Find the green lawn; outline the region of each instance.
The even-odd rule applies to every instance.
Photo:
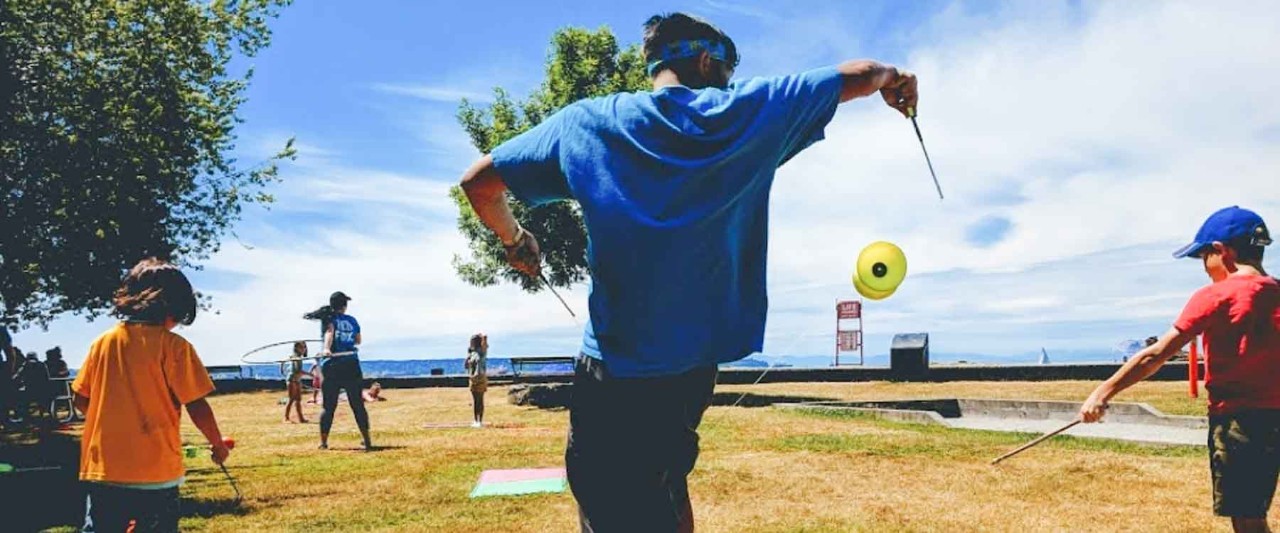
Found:
[[[690,481],[700,532],[859,531],[1227,531],[1227,523],[1211,516],[1207,461],[1203,449],[1138,445],[1060,437],[993,468],[988,461],[1032,436],[885,421],[851,414],[716,406],[704,418],[701,459]],[[282,393],[220,395],[211,401],[226,431],[240,444],[228,463],[247,499],[239,508],[231,506],[232,492],[220,472],[204,459],[189,459],[188,483],[184,487],[184,531],[576,531],[575,509],[570,494],[470,499],[469,495],[482,469],[560,467],[568,413],[510,406],[500,386],[489,392],[489,421],[520,425],[509,429],[424,429],[424,423],[466,422],[471,412],[466,389],[389,390],[389,401],[370,406],[376,443],[387,448],[374,453],[361,452],[349,412],[340,412],[329,451],[316,450],[316,408],[307,406],[313,424],[284,424],[277,402]],[[879,382],[847,384],[781,384],[723,387],[718,391],[844,399],[993,398],[1082,399],[1094,384],[1081,382],[904,384]],[[1203,400],[1188,400],[1183,383],[1148,383],[1117,401],[1144,401],[1173,414],[1202,414]],[[53,523],[78,525],[78,508]]]

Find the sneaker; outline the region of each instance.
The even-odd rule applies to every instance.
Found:
[[[481,428],[483,427],[483,423],[479,421],[473,421],[471,425],[472,428]]]
[[[321,443],[318,448],[318,449],[323,450],[327,450],[328,448],[327,444],[323,443]]]

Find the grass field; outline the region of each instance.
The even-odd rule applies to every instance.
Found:
[[[690,483],[700,532],[950,531],[1228,531],[1226,521],[1212,517],[1207,462],[1203,448],[1151,447],[1066,437],[1055,439],[997,467],[987,466],[990,459],[1026,440],[1031,435],[961,430],[848,416],[805,414],[778,408],[711,407],[702,426],[703,452]],[[379,452],[358,452],[359,438],[347,409],[339,412],[329,452],[317,450],[316,407],[307,406],[311,424],[284,424],[277,401],[283,393],[259,393],[218,396],[210,399],[226,433],[239,442],[228,464],[246,498],[239,508],[230,504],[233,493],[220,472],[205,459],[188,459],[188,482],[184,487],[184,531],[576,531],[575,507],[569,494],[471,499],[467,496],[484,468],[560,467],[568,413],[511,406],[505,402],[505,387],[488,392],[489,422],[521,425],[513,429],[424,429],[424,423],[467,422],[470,416],[469,393],[464,389],[387,390],[388,401],[369,406]],[[782,384],[720,387],[717,391],[846,399],[991,398],[1082,399],[1094,384],[1086,382]],[[1144,401],[1172,414],[1203,414],[1203,404],[1187,398],[1184,383],[1146,383],[1117,401]],[[78,509],[48,525],[78,526]]]

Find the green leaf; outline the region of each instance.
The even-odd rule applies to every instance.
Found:
[[[522,102],[513,101],[505,90],[495,87],[493,103],[482,109],[463,99],[455,115],[476,149],[486,154],[503,142],[531,128],[561,108],[579,100],[618,92],[646,90],[651,86],[637,46],[619,50],[616,38],[605,26],[594,31],[571,27],[558,30],[552,37],[544,78],[540,88]],[[514,214],[521,224],[537,235],[545,260],[545,272],[552,285],[562,287],[584,280],[589,273],[586,258],[586,235],[579,206],[573,202],[561,202],[530,208],[509,197]],[[459,210],[457,227],[469,242],[470,258],[455,256],[452,263],[458,277],[468,284],[481,287],[492,286],[502,281],[517,283],[527,291],[536,292],[542,289],[540,281],[530,279],[511,268],[505,260],[505,251],[490,230],[479,220],[459,187],[453,187],[448,194]]]
[[[289,2],[285,0],[150,0],[130,2],[74,2],[39,0],[5,0],[0,6],[0,99],[7,105],[0,121],[0,227],[23,230],[0,232],[0,325],[44,325],[64,312],[95,316],[105,310],[123,272],[144,256],[165,256],[191,269],[217,250],[221,237],[233,228],[246,204],[270,202],[266,187],[276,180],[275,163],[294,156],[292,139],[277,156],[257,168],[241,166],[233,157],[239,106],[244,102],[249,74],[232,72],[232,61],[252,55],[270,43],[268,23]]]

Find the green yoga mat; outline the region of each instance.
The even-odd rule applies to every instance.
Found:
[[[567,486],[564,470],[559,468],[546,469],[500,470],[491,470],[483,472],[477,485],[470,495],[471,498],[494,496],[507,496],[540,493],[559,493],[564,492]]]

